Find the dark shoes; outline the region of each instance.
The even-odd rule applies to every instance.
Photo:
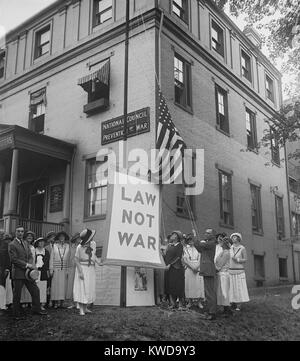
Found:
[[[40,311],[33,311],[33,313],[34,315],[45,316],[47,315],[47,312],[42,310],[38,310]]]

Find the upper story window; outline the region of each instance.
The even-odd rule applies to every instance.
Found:
[[[213,49],[222,56],[224,57],[224,34],[223,30],[216,22],[212,20],[211,27],[211,43],[212,49]]]
[[[232,185],[232,177],[231,175],[220,170],[219,171],[219,183],[220,205],[220,217],[223,224],[226,225],[233,226],[233,208]]]
[[[272,79],[267,75],[266,76],[266,85],[265,83],[266,89],[266,97],[273,102],[274,102],[274,83]]]
[[[275,195],[275,207],[276,215],[277,233],[278,239],[283,239],[285,235],[284,215],[283,200],[283,198],[277,195]]]
[[[176,103],[190,110],[191,110],[192,106],[191,97],[191,67],[189,63],[184,60],[180,56],[176,54],[174,57],[174,71],[175,93],[175,103]]]
[[[35,59],[40,57],[46,54],[50,53],[50,24],[42,29],[36,32],[35,37],[35,52],[34,57]]]
[[[107,157],[102,161],[97,161],[95,158],[88,160],[86,165],[87,169],[87,173],[86,198],[85,197],[86,202],[85,217],[89,217],[102,216],[106,215],[107,207],[107,192],[108,178],[107,161]]]
[[[251,197],[252,203],[251,203],[252,223],[252,227],[253,231],[260,232],[262,232],[262,217],[261,196],[261,192],[260,187],[258,187],[252,184],[250,184]]]
[[[271,147],[271,153],[272,161],[278,165],[280,165],[280,151],[278,139],[275,132],[271,127],[270,129]]]
[[[44,88],[40,90],[31,94],[30,99],[30,110],[29,129],[30,129],[35,132],[40,134],[44,134],[45,113],[46,109],[46,88]]]
[[[246,108],[246,120],[247,140],[247,147],[252,150],[256,149],[257,144],[256,127],[256,122],[255,113]]]
[[[107,21],[111,19],[112,19],[113,13],[112,0],[94,0],[94,9],[93,14],[94,22],[93,20],[94,26],[96,26],[102,24]]]
[[[5,55],[6,57],[5,51],[4,51],[0,53],[0,79],[4,78],[5,70]]]
[[[289,185],[290,191],[296,194],[299,194],[300,196],[300,183],[295,179],[291,177],[289,177]]]
[[[215,89],[216,99],[217,120],[217,127],[221,130],[226,133],[229,133],[229,127],[228,106],[228,96],[227,91],[220,87],[220,86],[216,85]]]
[[[110,81],[110,62],[111,61],[107,60],[100,66],[99,70],[84,77],[78,80],[78,84],[87,92],[88,96],[88,103],[84,107],[84,112],[87,114],[91,114],[107,109],[109,105]]]
[[[173,13],[175,14],[186,23],[188,22],[188,1],[186,0],[173,0]]]
[[[293,235],[296,236],[300,236],[300,214],[294,213],[296,212],[292,212],[292,225]]]
[[[186,218],[191,219],[192,216],[194,219],[194,206],[193,197],[185,195],[185,187],[182,185],[178,185],[176,199],[176,210],[177,216]]]
[[[241,60],[242,76],[251,82],[252,81],[251,66],[251,59],[249,55],[243,50],[241,50]]]

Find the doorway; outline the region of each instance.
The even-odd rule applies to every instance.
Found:
[[[45,180],[40,180],[32,182],[25,183],[20,185],[19,190],[19,213],[21,218],[39,221],[44,221],[45,210],[46,192],[47,188]]]

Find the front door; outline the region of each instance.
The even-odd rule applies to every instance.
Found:
[[[22,218],[38,221],[44,221],[44,214],[46,191],[46,182],[43,180],[40,181],[38,181],[27,183],[25,183],[20,186],[20,201],[19,206],[21,219]]]

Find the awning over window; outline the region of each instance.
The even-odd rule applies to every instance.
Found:
[[[30,99],[30,106],[34,106],[41,103],[44,103],[45,107],[47,105],[46,94],[46,88],[44,88],[36,92],[32,93],[31,92]]]
[[[87,92],[88,92],[95,88],[95,83],[100,83],[107,86],[109,85],[110,71],[110,62],[109,60],[104,63],[100,69],[95,72],[84,77],[78,80],[78,85],[79,85]]]

